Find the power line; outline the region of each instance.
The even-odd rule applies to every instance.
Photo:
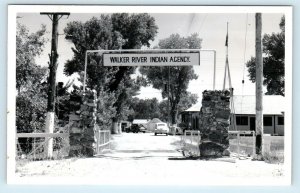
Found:
[[[190,31],[192,26],[193,26],[195,19],[197,15],[195,14],[193,14],[192,16],[192,20],[191,18],[190,21],[187,33],[188,35]],[[202,21],[201,22],[200,26],[198,31],[200,35],[200,33],[202,28],[204,23],[205,23],[206,17],[207,17],[207,13],[206,13]]]
[[[244,46],[244,58],[243,62],[244,60],[243,71],[243,76],[242,83],[244,84],[245,69],[246,64],[244,63],[246,63],[245,59],[246,53],[247,38],[248,24],[248,14],[247,12],[246,19],[246,27],[244,41],[245,41]]]
[[[245,25],[246,27],[244,41],[245,41],[244,46],[244,57],[243,64],[244,62],[243,67],[243,73],[242,86],[242,97],[243,95],[244,93],[244,83],[245,69],[246,63],[245,65],[246,61],[245,60],[246,50],[247,40],[246,42],[247,38],[248,24],[248,12],[246,15],[246,25]],[[243,108],[243,97],[242,98],[241,105],[241,111]]]
[[[203,20],[202,21],[200,25],[199,32],[199,34],[201,30],[206,19],[207,15],[207,13],[206,13]]]

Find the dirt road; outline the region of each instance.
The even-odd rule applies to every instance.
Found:
[[[131,157],[144,157],[142,156],[151,157],[164,157],[167,159],[170,157],[181,157],[182,154],[178,151],[180,149],[181,141],[181,136],[174,136],[158,135],[156,136],[152,133],[124,133],[122,134],[113,136],[112,147],[112,151],[107,151],[102,155],[105,156],[126,157],[130,158]]]
[[[130,185],[237,185],[235,184],[244,185],[275,185],[286,184],[288,178],[285,178],[284,166],[280,164],[270,164],[260,161],[251,161],[250,159],[240,160],[233,157],[229,159],[235,163],[232,163],[225,159],[207,160],[199,160],[185,159],[178,150],[180,143],[180,136],[155,136],[150,133],[142,134],[125,133],[113,136],[112,151],[106,151],[105,154],[92,158],[75,158],[62,160],[30,162],[18,167],[16,175],[19,183],[45,183],[43,182],[58,184],[85,184]]]

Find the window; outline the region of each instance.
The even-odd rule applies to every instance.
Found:
[[[278,120],[277,124],[280,125],[284,125],[284,117],[278,117],[278,118],[277,122]]]
[[[266,126],[273,126],[272,121],[273,120],[271,116],[265,116],[263,119],[263,125]]]
[[[248,125],[248,116],[236,116],[236,125]]]

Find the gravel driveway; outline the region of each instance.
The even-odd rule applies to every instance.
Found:
[[[47,161],[40,161],[30,162],[21,166],[17,167],[17,183],[40,183],[69,184],[83,184],[132,185],[238,185],[273,185],[288,184],[288,177],[285,177],[284,169],[284,165],[280,164],[270,164],[260,161],[251,161],[250,159],[240,160],[235,158],[207,160],[196,160],[184,158],[178,150],[180,146],[180,136],[155,136],[151,133],[125,133],[120,135],[114,135],[112,145],[113,149],[93,158],[73,158],[61,160]]]

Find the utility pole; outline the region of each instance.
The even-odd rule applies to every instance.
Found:
[[[61,13],[51,12],[42,12],[39,14],[43,15],[47,15],[52,21],[52,31],[51,48],[51,52],[49,55],[50,59],[49,66],[49,71],[50,69],[48,80],[48,97],[47,106],[46,125],[45,132],[48,133],[53,133],[54,131],[54,126],[55,106],[56,84],[56,73],[58,64],[57,63],[58,55],[57,51],[58,37],[58,21],[65,15],[69,16],[71,14],[63,12],[65,13],[59,12]],[[53,157],[52,152],[53,154],[53,139],[51,138],[46,138],[47,141],[45,149],[45,153],[49,159]]]
[[[216,75],[216,51],[215,50],[213,51],[214,55],[214,65],[213,78],[213,90],[215,90]]]
[[[263,153],[264,153],[263,142],[263,108],[262,104],[263,98],[263,90],[262,86],[263,76],[263,69],[262,48],[262,41],[261,37],[262,31],[262,26],[261,13],[257,13],[255,14],[256,26],[256,46],[255,44],[256,52],[256,59],[255,63],[256,65],[256,149],[257,159],[262,159]]]
[[[168,66],[168,90],[167,88],[168,92],[168,101],[167,105],[168,117],[168,122],[169,128],[171,126],[170,111],[171,107],[170,109],[170,66]]]

